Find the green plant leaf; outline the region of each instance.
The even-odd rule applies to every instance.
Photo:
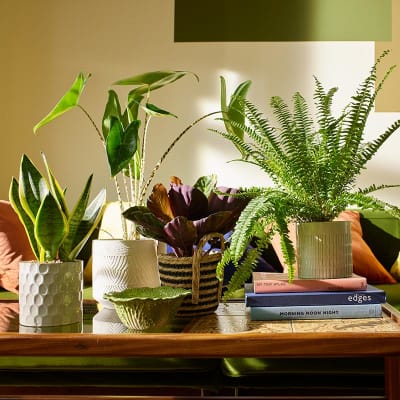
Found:
[[[172,116],[176,118],[177,118],[177,116],[165,110],[161,109],[154,105],[150,103],[146,103],[142,108],[147,114],[154,116]]]
[[[221,101],[221,108],[225,127],[228,133],[235,136],[243,141],[244,135],[244,131],[243,126],[245,122],[245,106],[243,101],[246,97],[247,93],[252,82],[248,80],[240,84],[235,90],[230,99],[229,106],[227,103],[226,82],[223,76],[220,77],[221,91],[220,97]],[[241,153],[244,158],[245,154],[239,146],[236,146]]]
[[[198,179],[193,186],[201,191],[208,198],[212,191],[216,188],[217,182],[217,176],[216,174],[212,174],[207,176],[203,176],[199,178]]]
[[[68,234],[60,247],[60,253],[63,259],[70,260],[74,260],[97,225],[101,216],[101,212],[105,202],[105,190],[101,191],[88,208],[87,206],[89,199],[93,175],[91,175],[86,182],[84,189],[71,214],[68,220],[69,226]]]
[[[9,191],[9,199],[15,212],[18,214],[19,218],[23,225],[27,234],[31,247],[37,259],[39,259],[40,255],[40,251],[35,237],[34,230],[34,225],[31,219],[22,206],[19,197],[19,187],[17,180],[13,177],[12,180]]]
[[[43,200],[37,214],[34,230],[36,239],[39,245],[43,249],[44,255],[44,259],[41,257],[40,261],[52,261],[57,259],[59,247],[68,233],[68,222],[57,201],[50,192],[48,193]]]
[[[119,98],[117,93],[113,90],[109,90],[108,97],[103,116],[102,123],[102,130],[103,138],[106,140],[110,129],[111,117],[115,117],[121,120],[121,108]]]
[[[146,73],[119,80],[113,83],[115,85],[128,85],[139,86],[130,93],[134,94],[136,96],[161,88],[167,85],[172,83],[188,74],[192,74],[199,82],[199,79],[197,75],[188,71],[155,71]]]
[[[140,125],[140,120],[133,121],[124,131],[121,121],[114,117],[111,117],[111,127],[106,142],[106,150],[111,173],[113,177],[127,167],[134,155],[137,149],[138,133]]]
[[[85,87],[87,82],[91,75],[87,73],[86,77],[83,73],[79,73],[73,84],[67,92],[63,96],[58,102],[48,115],[47,115],[40,121],[35,125],[33,129],[34,133],[41,127],[45,125],[64,113],[74,107],[78,105],[80,97]]]
[[[20,166],[19,187],[19,196],[22,207],[34,223],[38,211],[44,198],[49,192],[49,188],[48,183],[40,172],[26,155],[23,155]]]
[[[61,187],[54,175],[48,164],[47,160],[44,154],[45,153],[42,153],[42,157],[48,176],[50,188],[50,190],[59,203],[60,206],[63,212],[66,216],[68,218],[69,213],[67,204],[66,203],[65,199],[64,192]]]

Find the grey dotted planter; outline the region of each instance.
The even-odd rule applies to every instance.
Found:
[[[42,263],[36,262],[20,262],[19,267],[19,289],[20,325],[34,327],[57,326],[77,323],[82,321],[83,289],[83,262],[79,260],[76,261],[66,262]]]

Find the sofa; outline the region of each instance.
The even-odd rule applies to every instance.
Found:
[[[384,369],[383,360],[378,358],[360,359],[281,359],[249,358],[198,359],[174,359],[111,358],[101,357],[86,359],[79,357],[6,357],[0,355],[0,396],[26,393],[39,395],[46,393],[68,395],[76,394],[105,395],[125,395],[222,396],[286,396],[295,394],[299,396],[329,395],[382,396],[384,388]],[[400,221],[384,212],[363,211],[358,214],[362,230],[363,246],[368,246],[379,265],[398,279],[400,240]],[[15,307],[18,296],[9,279],[2,277],[0,284],[8,282],[0,293],[0,298],[9,300],[14,307],[6,307],[0,311],[0,329],[4,330],[18,323],[18,311]],[[387,292],[387,302],[400,309],[400,283],[372,282]],[[265,254],[265,262],[278,270],[282,269],[277,252],[271,245],[270,251]],[[5,221],[0,221],[0,241],[4,240],[10,230]],[[10,258],[18,259],[22,256],[15,250],[12,256],[0,258],[8,262],[7,267],[3,266],[2,271],[11,271]],[[88,280],[85,291],[85,298],[91,298],[91,288]],[[8,246],[0,244],[0,253]],[[91,251],[86,249],[86,259]]]

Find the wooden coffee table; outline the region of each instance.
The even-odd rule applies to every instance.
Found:
[[[400,313],[389,305],[384,305],[384,318],[293,321],[250,321],[243,303],[232,303],[226,306],[221,305],[215,314],[195,319],[188,323],[181,333],[136,333],[100,334],[88,332],[78,333],[32,333],[4,332],[0,333],[0,354],[4,356],[59,356],[164,357],[201,358],[248,357],[383,357],[385,361],[385,391],[387,400],[400,400]]]

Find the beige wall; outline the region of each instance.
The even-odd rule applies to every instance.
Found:
[[[1,51],[0,75],[2,92],[1,101],[2,140],[0,180],[0,197],[6,199],[11,176],[16,174],[22,152],[39,162],[39,151],[45,152],[57,176],[69,189],[71,199],[75,199],[87,176],[93,171],[96,189],[106,185],[109,189],[109,199],[115,198],[102,147],[89,123],[77,109],[44,128],[34,137],[32,126],[44,116],[69,86],[79,70],[93,73],[81,102],[100,123],[107,92],[111,83],[117,79],[155,69],[180,69],[193,71],[200,76],[200,84],[189,76],[166,89],[154,93],[153,103],[178,115],[179,119],[165,119],[157,121],[150,130],[148,164],[153,165],[176,135],[188,124],[203,113],[218,109],[219,77],[222,73],[227,78],[230,88],[247,78],[253,80],[249,98],[267,109],[269,96],[277,94],[289,98],[293,92],[299,90],[312,100],[313,75],[317,75],[326,87],[340,86],[336,105],[339,111],[369,70],[374,60],[374,42],[272,43],[173,43],[173,0],[68,0],[18,0],[3,2],[0,23]],[[167,183],[169,175],[179,175],[189,184],[202,174],[218,173],[220,184],[236,186],[269,184],[264,175],[244,164],[226,162],[238,156],[231,145],[206,129],[216,124],[211,120],[189,133],[172,152],[155,180]],[[398,150],[400,142],[400,132],[371,163],[359,182],[361,186],[372,183],[400,183]],[[371,137],[385,128],[395,119],[400,117],[400,113],[377,113],[372,118],[369,133]],[[380,197],[400,204],[398,198],[399,190],[393,190]]]

